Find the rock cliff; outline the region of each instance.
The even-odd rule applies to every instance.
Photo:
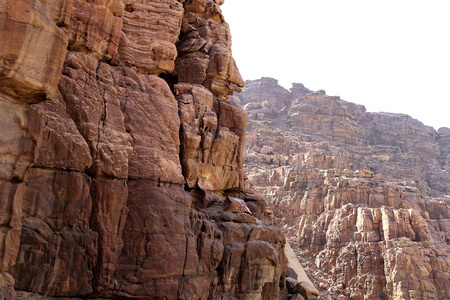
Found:
[[[246,114],[237,104],[226,101],[233,92],[241,89],[243,82],[232,56],[230,30],[220,11],[221,0],[4,0],[0,5],[0,299],[28,298],[67,297],[133,299],[277,299],[283,286],[286,263],[284,252],[285,238],[281,230],[273,226],[271,212],[262,198],[252,197],[244,183],[243,163]]]
[[[324,295],[329,295],[339,299],[450,299],[450,207],[449,128],[442,128],[437,131],[406,115],[386,113],[370,113],[362,106],[344,101],[337,97],[327,96],[324,91],[312,91],[299,84],[294,84],[289,91],[279,86],[275,79],[263,78],[255,81],[247,81],[242,93],[233,97],[234,102],[240,103],[248,113],[248,121],[245,150],[247,154],[245,164],[255,189],[267,195],[280,226],[284,229],[291,244],[307,267],[307,271]]]

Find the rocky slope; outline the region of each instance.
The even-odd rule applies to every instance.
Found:
[[[246,113],[238,106],[225,100],[244,85],[231,54],[231,40],[229,28],[220,11],[221,0],[5,0],[0,3],[0,272],[0,299],[29,298],[66,297],[134,299],[277,299],[284,283],[285,259],[285,238],[281,230],[272,225],[272,216],[263,199],[249,194],[244,185],[243,165]]]
[[[294,84],[289,91],[279,86],[276,80],[269,78],[247,81],[242,93],[233,97],[233,101],[242,105],[249,114],[245,150],[247,154],[245,164],[255,189],[267,195],[277,220],[287,233],[287,237],[305,264],[310,260],[314,265],[308,265],[307,270],[321,290],[321,294],[340,299],[450,299],[450,163],[450,128],[442,128],[437,131],[406,115],[386,113],[370,113],[362,106],[344,101],[337,97],[327,96],[324,91],[313,92],[300,84]]]

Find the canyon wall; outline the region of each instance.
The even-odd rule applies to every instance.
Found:
[[[276,79],[263,78],[246,82],[242,93],[233,97],[233,101],[243,106],[248,114],[245,165],[254,188],[267,196],[279,224],[284,230],[290,243],[304,263],[311,278],[321,290],[321,294],[341,299],[450,299],[450,203],[449,128],[434,129],[406,115],[387,113],[369,113],[363,106],[344,101],[338,97],[326,95],[324,91],[312,91],[300,84],[294,84],[289,91],[278,85]]]
[[[4,0],[0,5],[0,299],[28,298],[63,297],[138,299],[277,299],[282,288],[286,261],[284,253],[285,238],[281,230],[273,226],[273,216],[262,198],[252,196],[244,177],[243,168],[246,112],[234,103],[226,101],[232,93],[243,88],[243,82],[232,56],[230,30],[220,11],[221,0]]]

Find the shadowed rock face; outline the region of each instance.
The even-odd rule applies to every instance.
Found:
[[[366,112],[365,107],[325,95],[324,91],[312,92],[300,84],[294,84],[290,91],[283,89],[274,79],[265,78],[247,82],[242,93],[233,97],[233,101],[241,103],[249,114],[246,138],[246,168],[256,190],[268,195],[276,217],[294,248],[306,258],[315,258],[315,266],[309,269],[317,286],[324,287],[322,294],[340,294],[352,299],[446,299],[450,297],[448,285],[450,268],[449,226],[450,218],[450,175],[448,167],[449,128],[442,128],[437,131],[406,115]],[[321,272],[312,273],[316,266]]]
[[[223,1],[130,0],[48,0],[7,0],[0,3],[0,272],[0,299],[14,299],[15,291],[23,297],[37,298],[39,294],[60,297],[76,297],[142,299],[277,299],[286,263],[284,253],[285,238],[282,232],[273,226],[273,215],[263,199],[244,189],[243,160],[246,112],[235,104],[227,101],[228,96],[242,87],[243,83],[231,54],[231,36],[220,10]],[[228,196],[247,210],[235,210],[222,201]]]

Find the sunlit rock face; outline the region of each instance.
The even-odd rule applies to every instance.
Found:
[[[343,295],[351,299],[446,299],[450,297],[449,283],[450,261],[449,233],[450,213],[448,158],[450,129],[442,128],[437,131],[406,115],[366,112],[364,107],[326,95],[323,91],[315,92],[295,83],[290,91],[280,87],[275,79],[265,78],[247,82],[242,93],[232,98],[243,106],[248,114],[246,141],[246,168],[256,190],[268,195],[275,216],[294,248],[307,259],[314,258],[314,265],[308,268],[315,284],[322,287],[321,294]]]
[[[200,0],[185,1],[185,13],[183,18],[179,43],[177,45],[178,54],[175,70],[179,82],[184,83],[199,84],[205,86],[217,98],[223,100],[227,99],[235,91],[240,91],[244,84],[235,62],[231,54],[231,36],[228,24],[225,22],[220,10],[220,6],[224,1]]]
[[[137,299],[277,299],[283,286],[286,261],[284,253],[285,238],[281,230],[273,226],[273,214],[263,198],[254,196],[245,186],[243,169],[246,114],[237,104],[228,101],[229,95],[243,87],[243,82],[231,54],[231,35],[220,9],[222,1],[130,0],[49,0],[9,1],[0,4],[0,260],[0,299],[47,297],[75,297]],[[232,199],[248,210],[233,210],[223,199]]]

